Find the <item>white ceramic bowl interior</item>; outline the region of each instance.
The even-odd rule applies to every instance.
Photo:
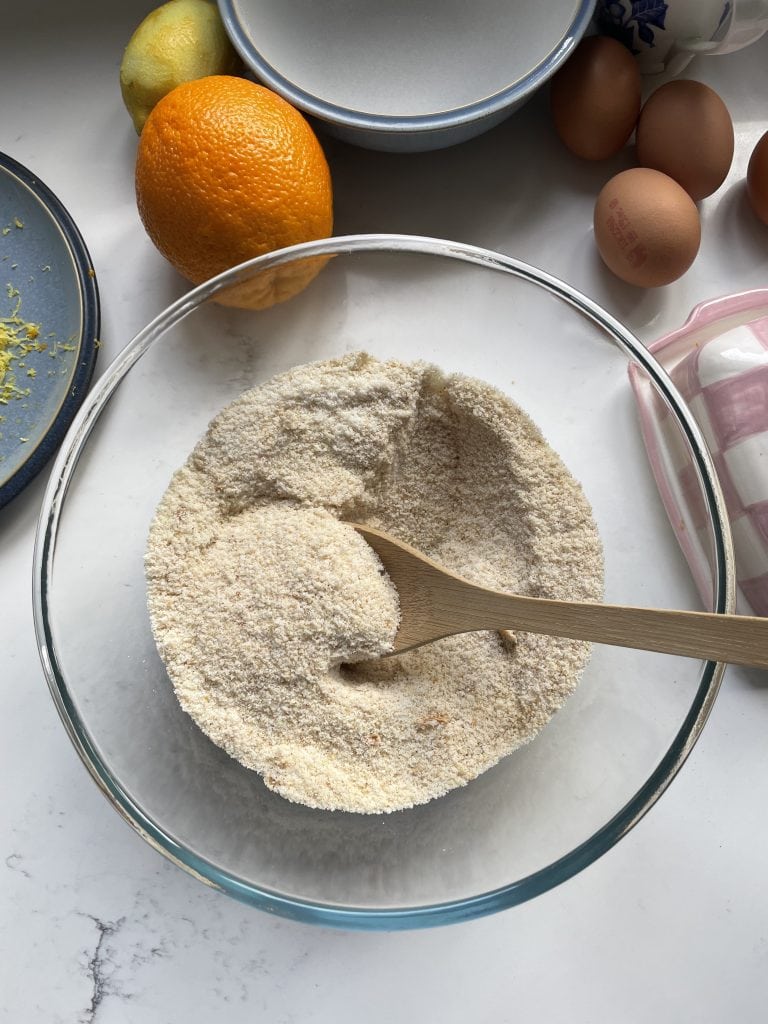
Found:
[[[424,116],[463,107],[499,93],[524,77],[558,46],[582,5],[576,0],[550,0],[546,2],[511,3],[507,0],[395,0],[358,0],[353,5],[347,0],[234,0],[231,6],[263,59],[280,75],[308,93],[340,107],[387,116]]]
[[[504,119],[548,79],[569,55],[589,25],[595,0],[550,0],[546,3],[509,3],[502,0],[478,0],[470,5],[459,0],[392,0],[388,3],[340,0],[218,0],[222,18],[232,41],[255,76],[301,110],[322,120],[327,130],[348,141],[382,150],[426,150],[454,144],[476,135]]]

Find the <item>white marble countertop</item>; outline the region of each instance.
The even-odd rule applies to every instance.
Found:
[[[97,791],[69,743],[46,689],[35,646],[30,599],[33,534],[46,472],[0,515],[0,772],[4,781],[0,821],[0,1020],[21,1024],[207,1021],[338,1022],[441,1021],[445,1024],[539,1020],[550,1024],[763,1022],[768,994],[768,745],[768,676],[730,668],[704,736],[670,791],[631,834],[587,871],[531,903],[471,924],[405,934],[357,934],[329,931],[275,919],[203,887],[153,852],[124,824]],[[336,232],[400,231],[441,236],[502,249],[564,277],[602,302],[647,341],[680,323],[696,301],[766,284],[768,233],[749,213],[742,183],[751,146],[768,126],[768,37],[747,51],[693,63],[687,73],[718,88],[734,115],[737,151],[729,180],[702,208],[703,242],[699,259],[682,281],[646,294],[619,284],[602,269],[591,242],[591,206],[602,182],[631,161],[631,153],[595,167],[568,158],[552,134],[543,95],[485,137],[451,150],[416,156],[384,156],[328,142],[336,195]],[[119,98],[118,71],[122,48],[151,1],[27,0],[2,21],[0,148],[35,170],[69,208],[87,240],[98,276],[103,312],[99,373],[134,333],[186,287],[147,241],[132,196],[136,136]]]

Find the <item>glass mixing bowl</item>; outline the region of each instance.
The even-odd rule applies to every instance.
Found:
[[[527,410],[586,490],[606,551],[606,600],[617,603],[685,608],[701,607],[656,489],[641,438],[626,366],[634,359],[660,395],[701,492],[706,517],[698,532],[710,547],[714,567],[713,610],[733,610],[734,574],[722,497],[700,432],[665,374],[634,337],[607,313],[565,284],[512,258],[466,245],[426,238],[376,235],[324,240],[267,255],[224,274],[174,303],[131,341],[94,386],[64,442],[45,495],[37,536],[34,570],[35,623],[42,661],[57,708],[83,761],[112,804],[147,841],[197,878],[264,910],[312,922],[370,929],[444,924],[508,908],[559,884],[599,857],[637,823],[673,778],[700,734],[719,686],[722,665],[638,651],[596,646],[577,690],[535,740],[465,787],[415,809],[379,816],[319,811],[287,802],[208,740],[178,705],[149,631],[143,565],[148,528],[161,494],[215,413],[245,389],[297,364],[364,348],[376,356],[421,359],[488,380]],[[236,284],[267,292],[291,263],[331,256],[320,275],[296,298],[258,312],[227,308],[209,300]]]

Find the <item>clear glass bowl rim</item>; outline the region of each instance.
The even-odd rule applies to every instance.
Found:
[[[730,529],[723,496],[709,451],[697,423],[665,371],[642,344],[624,325],[591,299],[563,281],[516,258],[477,246],[429,237],[398,234],[367,234],[335,237],[288,247],[245,262],[194,288],[166,308],[125,346],[92,388],[65,437],[49,478],[38,519],[33,562],[33,615],[38,651],[51,695],[74,747],[99,788],[130,826],[159,852],[199,880],[252,906],[296,920],[328,926],[369,930],[398,930],[443,925],[476,918],[518,905],[564,882],[603,855],[637,824],[663,793],[682,766],[699,737],[716,699],[725,665],[704,661],[694,701],[668,750],[642,787],[609,821],[573,850],[537,871],[500,888],[463,899],[414,907],[392,908],[357,908],[304,900],[251,884],[199,857],[178,842],[136,804],[100,758],[81,719],[61,668],[49,615],[49,597],[61,509],[73,473],[89,435],[106,403],[134,364],[166,332],[223,289],[300,258],[378,253],[418,254],[451,259],[507,273],[542,288],[593,321],[633,361],[641,365],[657,387],[689,443],[714,532],[715,611],[733,613],[735,606],[735,573]]]

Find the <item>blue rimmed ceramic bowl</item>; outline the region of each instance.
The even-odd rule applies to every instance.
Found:
[[[363,0],[352,7],[344,0],[314,3],[309,0],[218,0],[223,21],[235,47],[258,78],[301,110],[319,120],[323,128],[346,141],[377,150],[416,151],[436,149],[462,142],[498,124],[535,92],[568,57],[588,27],[595,0],[551,0],[547,3],[510,4],[507,0],[482,0],[470,5],[461,0],[395,0],[386,4]]]

